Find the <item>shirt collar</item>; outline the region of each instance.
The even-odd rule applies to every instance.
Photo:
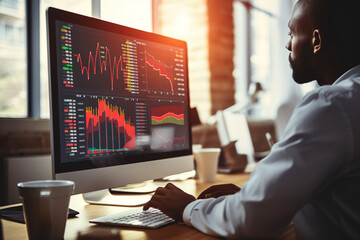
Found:
[[[349,70],[339,77],[333,84],[333,85],[337,84],[346,79],[350,79],[358,77],[360,77],[360,65],[358,65],[354,67]]]

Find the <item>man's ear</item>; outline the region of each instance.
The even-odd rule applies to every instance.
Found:
[[[320,51],[322,44],[320,31],[317,29],[316,28],[313,32],[312,44],[313,46],[313,53],[316,54]]]

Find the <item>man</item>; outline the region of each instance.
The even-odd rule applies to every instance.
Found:
[[[286,47],[290,52],[289,59],[293,72],[293,78],[298,83],[305,83],[316,79],[321,86],[305,96],[296,108],[288,124],[281,141],[274,145],[270,154],[259,163],[252,173],[248,182],[240,189],[233,185],[214,186],[201,194],[197,200],[171,184],[157,190],[153,197],[143,208],[155,207],[177,220],[208,234],[230,238],[269,238],[278,236],[293,220],[297,239],[360,239],[360,53],[359,0],[298,0],[289,23],[290,39]]]

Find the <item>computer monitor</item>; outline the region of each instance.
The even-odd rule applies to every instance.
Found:
[[[87,194],[89,203],[99,203],[101,194],[108,193],[108,188],[149,180],[192,170],[193,164],[190,119],[187,47],[186,42],[152,33],[143,31],[49,7],[47,13],[51,118],[51,136],[54,179],[63,179],[75,181],[75,193],[85,193],[105,189],[101,191]],[[117,204],[116,200],[109,204]]]

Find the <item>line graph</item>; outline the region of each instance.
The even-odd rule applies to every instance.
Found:
[[[157,88],[163,90],[169,90],[174,93],[174,86],[173,79],[174,81],[173,72],[173,68],[165,63],[159,60],[152,55],[148,52],[146,52],[145,55],[145,61],[148,67],[147,69],[148,75],[149,75],[151,80],[150,84],[150,88]],[[166,80],[169,84],[165,84]],[[157,75],[153,74],[154,71]]]
[[[123,61],[127,62],[127,59],[125,59],[121,56],[117,57],[119,58],[114,57],[113,62],[112,64],[111,60],[111,56],[110,49],[106,47],[101,46],[97,43],[94,58],[91,50],[89,53],[87,66],[84,66],[83,63],[82,58],[80,53],[78,54],[74,54],[78,63],[80,63],[80,66],[82,74],[86,73],[88,80],[90,79],[90,69],[91,65],[90,65],[92,62],[93,70],[93,74],[96,75],[97,71],[97,63],[99,60],[100,70],[102,74],[107,69],[107,65],[109,65],[110,76],[111,80],[111,90],[113,90],[114,81],[114,77],[115,67],[116,69],[116,79],[120,78],[119,77],[119,66],[121,71],[123,71],[123,64],[122,66]],[[105,52],[105,56],[102,60],[101,52]]]
[[[92,84],[93,84],[100,89],[110,85],[111,91],[115,91],[115,81],[117,81],[118,90],[124,90],[133,93],[138,93],[138,85],[136,60],[134,60],[134,55],[129,53],[135,51],[136,47],[130,41],[126,40],[120,47],[114,48],[114,51],[121,54],[112,54],[112,53],[109,47],[101,45],[100,42],[96,42],[95,51],[83,51],[83,55],[79,52],[73,54],[79,67],[74,68],[75,70],[80,69],[79,75],[87,77],[87,81],[93,79]],[[88,87],[90,82],[86,84],[79,84],[79,86]],[[90,48],[81,47],[81,49],[88,49]],[[110,79],[110,84],[106,84]]]
[[[185,136],[181,137],[173,137],[163,136],[155,130],[153,130],[152,134],[157,137],[157,139],[161,140],[162,143],[158,144],[161,145],[177,145],[184,144],[184,142]]]
[[[92,154],[114,152],[130,150],[134,150],[136,148],[135,127],[132,122],[126,115],[124,109],[116,105],[112,105],[104,99],[98,99],[97,106],[95,107],[90,106],[86,107],[86,130],[87,152],[88,154]]]

